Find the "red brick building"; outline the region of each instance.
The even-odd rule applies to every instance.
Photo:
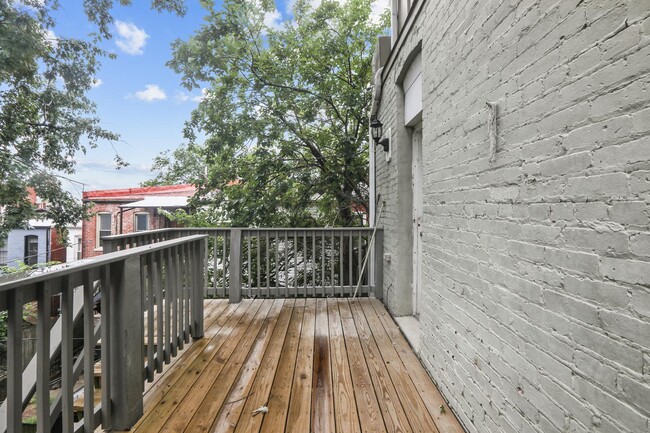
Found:
[[[158,213],[158,209],[173,210],[186,207],[188,198],[194,194],[196,188],[191,184],[176,185],[88,191],[83,193],[83,202],[94,202],[93,215],[89,220],[83,222],[82,235],[83,252],[81,257],[86,258],[102,254],[102,246],[101,237],[113,234],[119,234],[170,227],[175,225],[166,218]]]

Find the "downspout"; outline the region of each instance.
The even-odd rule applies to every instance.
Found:
[[[375,224],[376,206],[376,178],[375,145],[372,138],[372,132],[369,126],[369,186],[370,190],[369,199],[369,227],[373,227]],[[374,79],[373,98],[370,113],[370,119],[376,116],[378,111],[381,100],[382,92],[382,78],[383,66],[376,71]]]
[[[399,0],[392,0],[391,3],[391,46],[394,46],[397,42],[399,34],[399,22],[398,20],[399,16]]]

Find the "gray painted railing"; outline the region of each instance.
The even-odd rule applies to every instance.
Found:
[[[122,250],[142,245],[199,233],[210,236],[206,252],[205,295],[209,297],[227,297],[235,303],[243,296],[256,297],[298,297],[351,296],[358,289],[358,296],[367,296],[371,293],[379,299],[383,298],[383,230],[378,228],[372,241],[373,228],[175,228],[103,237],[104,252]],[[367,253],[371,255],[366,268],[362,265]]]
[[[24,304],[36,301],[38,310],[36,371],[35,386],[38,432],[48,432],[60,415],[63,432],[93,432],[100,423],[105,430],[127,430],[142,416],[144,380],[152,380],[154,371],[162,372],[164,366],[189,339],[203,337],[203,282],[206,236],[195,235],[112,253],[20,279],[0,283],[0,311],[8,311],[7,399],[4,406],[7,415],[0,418],[0,431],[22,432],[22,411],[32,397],[33,388],[27,384],[35,378],[23,375],[22,344],[22,320]],[[73,335],[75,297],[82,293],[83,305],[83,350],[75,361]],[[50,297],[61,294],[60,339],[60,361],[54,357],[57,338],[56,327],[50,328]],[[101,339],[101,403],[96,407],[94,399],[94,377],[95,351],[98,335]],[[75,423],[73,409],[74,385],[83,373],[84,398],[83,420]],[[61,363],[61,385],[58,399],[50,403],[50,370],[53,362]],[[94,311],[97,294],[101,299],[101,315],[99,327],[95,323]]]

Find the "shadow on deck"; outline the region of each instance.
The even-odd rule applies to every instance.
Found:
[[[381,302],[371,298],[363,298],[352,301],[346,298],[245,300],[237,304],[229,304],[227,300],[205,300],[205,337],[186,347],[171,368],[148,385],[145,394],[145,413],[132,431],[139,432],[178,431],[247,432],[419,432],[462,432],[460,425]],[[260,406],[268,406],[268,413],[253,414]]]

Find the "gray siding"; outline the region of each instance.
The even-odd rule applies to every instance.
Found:
[[[46,228],[35,228],[27,230],[17,229],[10,231],[5,246],[7,253],[7,261],[3,263],[9,266],[17,266],[18,263],[24,261],[24,248],[25,236],[32,235],[38,236],[38,263],[46,263],[49,259],[49,248],[47,244],[50,227]]]
[[[376,158],[378,191],[386,203],[380,226],[385,227],[385,250],[390,256],[384,276],[387,305],[395,314],[408,314],[410,270],[410,147],[407,130],[401,126],[400,76],[418,42],[422,41],[423,77],[424,239],[421,359],[469,432],[650,432],[650,2],[643,0],[482,1],[427,0],[394,61],[385,67],[383,94],[378,116],[386,128],[392,127],[392,160],[387,164],[380,149]],[[498,151],[495,162],[490,164],[486,101],[498,102]]]

